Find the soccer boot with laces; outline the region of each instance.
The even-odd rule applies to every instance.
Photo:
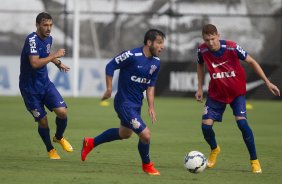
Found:
[[[262,170],[258,159],[254,160],[250,160],[252,171],[254,173],[262,173]]]
[[[48,154],[49,158],[52,159],[61,159],[56,150],[57,149],[53,149],[49,151]]]
[[[217,147],[215,149],[211,150],[211,152],[208,158],[208,160],[207,167],[210,168],[214,167],[215,166],[217,157],[220,152],[221,149],[220,148],[218,144]]]
[[[71,145],[64,137],[59,140],[54,136],[53,138],[53,142],[59,143],[65,151],[69,152],[73,152],[73,147]]]
[[[86,157],[89,153],[94,147],[94,138],[84,138],[83,140],[81,154],[81,160],[84,161],[86,160]]]
[[[160,174],[160,172],[154,167],[154,163],[152,162],[151,162],[147,164],[143,163],[142,166],[142,168],[144,172],[150,175],[154,175],[159,176]]]

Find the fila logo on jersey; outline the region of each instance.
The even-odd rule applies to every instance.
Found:
[[[123,53],[115,58],[116,63],[118,64],[122,62],[128,58],[133,55],[130,51],[127,51]]]
[[[37,53],[36,46],[35,38],[36,36],[35,34],[33,37],[29,38],[30,52],[31,53]]]
[[[150,79],[138,77],[136,76],[131,76],[131,80],[138,83],[149,84],[150,83]]]
[[[213,79],[217,79],[226,78],[235,77],[236,75],[234,71],[230,71],[232,72],[223,72],[213,73],[212,76]]]

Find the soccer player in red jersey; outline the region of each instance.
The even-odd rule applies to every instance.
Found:
[[[256,152],[254,137],[251,129],[248,124],[246,116],[246,101],[245,97],[246,93],[246,79],[243,67],[241,65],[240,60],[241,60],[249,64],[260,78],[264,81],[269,90],[276,96],[280,96],[280,91],[274,84],[269,81],[259,64],[244,50],[237,44],[235,42],[227,40],[220,40],[220,36],[215,25],[207,24],[202,28],[202,35],[204,42],[198,48],[197,72],[198,76],[198,89],[195,95],[196,100],[202,103],[203,99],[204,63],[211,77],[208,90],[208,96],[205,105],[204,112],[202,118],[202,131],[205,139],[211,148],[211,152],[208,159],[207,167],[211,168],[215,166],[217,156],[220,152],[220,148],[216,141],[214,132],[212,127],[215,121],[221,122],[227,104],[229,104],[232,109],[239,129],[241,130],[244,141],[250,155],[250,161],[253,173],[261,173],[262,171]]]

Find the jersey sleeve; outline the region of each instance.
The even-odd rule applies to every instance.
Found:
[[[123,52],[119,55],[109,61],[109,62],[106,66],[106,75],[111,76],[113,76],[115,70],[123,68],[132,63],[134,59],[133,60],[134,55],[130,52],[132,51],[126,51],[124,52]]]
[[[33,37],[27,37],[25,47],[26,47],[25,49],[28,55],[39,55],[38,49],[37,38],[36,40],[36,35],[31,36]]]
[[[236,52],[238,56],[239,59],[241,60],[245,60],[248,54],[240,45],[236,44]]]
[[[197,54],[198,57],[197,58],[197,63],[199,64],[203,64],[204,62],[202,55],[199,48],[198,47]]]
[[[157,78],[159,73],[160,67],[160,66],[159,64],[154,72],[153,72],[150,83],[147,85],[151,87],[156,85]]]

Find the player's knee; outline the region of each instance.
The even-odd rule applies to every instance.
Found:
[[[144,136],[140,138],[141,142],[145,144],[150,144],[150,136],[146,137],[146,135],[144,138]]]
[[[57,109],[55,112],[58,118],[62,119],[66,119],[67,117],[67,108],[59,108],[61,109]]]
[[[131,131],[120,131],[119,134],[120,138],[123,139],[127,139],[131,137],[132,133]]]
[[[127,139],[131,137],[131,134],[122,134],[124,135],[120,135],[121,139]]]
[[[139,136],[140,139],[143,143],[148,144],[150,143],[151,135],[150,131],[149,130],[148,128],[147,130],[142,132]]]
[[[125,127],[126,126],[121,125],[119,129],[119,137],[122,139],[127,139],[131,137],[133,131],[129,128]]]
[[[48,121],[46,116],[43,117],[43,118],[38,121],[38,124],[40,128],[48,128]]]

